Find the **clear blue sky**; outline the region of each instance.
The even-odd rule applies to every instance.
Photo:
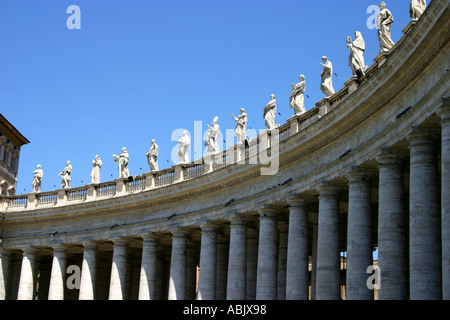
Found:
[[[249,128],[265,129],[262,110],[272,92],[276,95],[278,108],[277,123],[282,124],[294,113],[288,103],[292,82],[297,82],[299,73],[306,76],[306,110],[310,109],[324,96],[320,90],[321,57],[325,55],[332,61],[337,77],[332,78],[336,92],[351,75],[345,37],[360,30],[366,42],[366,64],[371,65],[380,48],[375,31],[366,27],[370,14],[366,12],[369,5],[378,5],[382,1],[363,0],[149,0],[0,0],[0,111],[31,143],[22,147],[18,178],[17,194],[31,192],[32,173],[39,162],[44,170],[42,192],[59,188],[61,180],[58,175],[69,159],[73,165],[72,188],[90,183],[91,161],[97,153],[103,161],[101,181],[111,181],[119,175],[112,154],[120,154],[122,147],[126,147],[130,155],[130,175],[138,175],[149,170],[145,154],[154,138],[160,149],[159,162],[160,170],[172,166],[171,151],[178,143],[170,139],[175,129],[185,128],[193,134],[194,121],[202,121],[204,132],[217,114],[222,132],[236,125],[229,113],[239,114],[239,108],[246,108]],[[392,38],[396,42],[402,35],[401,30],[409,21],[409,0],[386,0],[388,8],[393,14]],[[65,12],[71,4],[81,8],[81,30],[68,30],[66,22],[70,15]]]

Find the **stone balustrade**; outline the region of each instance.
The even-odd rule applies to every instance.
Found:
[[[415,27],[389,52],[380,56],[361,79],[351,79],[334,95],[318,102],[314,108],[301,115],[294,116],[272,133],[263,132],[249,142],[241,154],[244,165],[240,165],[237,145],[219,154],[154,172],[83,187],[1,198],[0,299],[237,299],[241,300],[292,299],[450,299],[450,98],[450,76],[443,66],[449,62],[450,24],[447,1],[433,1]],[[262,170],[268,165],[257,162],[262,153],[267,155],[278,148],[278,172],[272,175],[263,175]],[[82,271],[78,288],[66,285],[68,266]],[[372,253],[376,247],[379,253],[376,262]]]

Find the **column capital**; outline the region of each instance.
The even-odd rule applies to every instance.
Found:
[[[246,225],[246,221],[244,217],[243,217],[239,214],[232,214],[232,215],[228,217],[229,222],[230,220],[231,226],[244,226]]]
[[[262,208],[258,209],[258,213],[259,213],[261,219],[268,218],[268,219],[272,218],[272,219],[276,218],[277,214],[276,209],[272,207],[269,205],[267,205]]]
[[[392,150],[387,148],[383,148],[380,153],[376,158],[379,167],[394,166],[399,166],[403,164],[404,158],[396,152]]]
[[[211,233],[215,233],[217,230],[217,225],[210,221],[206,221],[206,222],[201,223],[200,228],[202,233],[206,233],[210,232]]]
[[[348,184],[359,183],[367,183],[371,178],[371,174],[365,169],[356,167],[352,167],[350,172],[347,173],[346,176],[349,181]]]
[[[57,243],[59,244],[55,244],[51,247],[53,248],[54,255],[61,255],[66,253],[68,248],[66,244],[62,243]]]
[[[85,251],[92,251],[97,250],[97,249],[99,245],[97,241],[93,240],[82,241],[83,249]]]
[[[449,96],[442,98],[442,104],[436,113],[441,119],[441,123],[450,121],[450,96]]]
[[[409,140],[410,146],[426,144],[427,145],[437,142],[439,135],[438,131],[431,128],[420,127],[418,126],[413,126],[410,133],[407,137],[408,142]]]
[[[330,182],[321,182],[317,188],[319,192],[319,198],[325,198],[323,197],[334,198],[338,198],[340,197],[343,190],[340,186]]]
[[[307,200],[303,197],[299,196],[295,195],[297,196],[293,196],[288,199],[287,200],[288,203],[290,207],[307,207]]]
[[[145,243],[150,243],[154,242],[157,243],[159,239],[159,237],[155,234],[151,232],[148,233],[143,235],[142,238],[142,242]]]
[[[171,230],[172,237],[187,237],[189,234],[189,232],[180,228],[177,228],[172,231]]]
[[[115,247],[125,247],[129,245],[129,240],[124,238],[120,238],[112,240],[114,248]]]
[[[28,257],[31,258],[35,258],[37,252],[36,248],[32,247],[26,247],[22,249],[23,255]]]

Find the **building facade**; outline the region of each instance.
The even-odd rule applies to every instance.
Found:
[[[15,195],[19,162],[20,152],[21,147],[30,142],[0,113],[0,195]]]
[[[222,164],[190,163],[177,165],[165,170],[147,173],[132,180],[122,179],[76,188],[1,198],[0,299],[178,299],[276,300],[281,299],[374,299],[374,286],[369,285],[369,277],[375,275],[378,299],[450,299],[450,86],[449,64],[450,18],[449,1],[432,1],[420,19],[409,24],[403,36],[389,52],[379,55],[361,78],[350,78],[343,88],[305,113],[291,118],[277,129],[261,135],[245,149],[245,159],[239,163],[229,160],[235,150],[228,150],[219,155],[225,160]],[[278,167],[275,174],[265,174],[268,165],[257,159],[268,158]],[[373,254],[378,247],[378,260],[374,267]]]

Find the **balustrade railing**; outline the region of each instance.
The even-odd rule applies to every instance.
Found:
[[[138,192],[144,190],[146,181],[146,178],[143,176],[138,176],[133,179],[133,181],[127,183],[126,188],[127,188],[127,192],[130,193]]]
[[[173,183],[174,181],[174,170],[173,168],[169,168],[171,169],[161,171],[160,173],[155,176],[155,187],[160,187],[168,185]]]
[[[85,201],[87,197],[87,188],[83,187],[85,188],[80,189],[78,188],[67,191],[67,201]]]
[[[58,199],[58,193],[56,192],[52,192],[48,193],[44,193],[38,194],[36,196],[36,202],[38,206],[41,205],[54,205],[57,203]]]
[[[131,181],[124,181],[125,189],[118,190],[117,181],[111,181],[99,184],[70,189],[65,191],[65,197],[59,197],[58,191],[35,193],[17,196],[6,196],[2,198],[3,208],[21,210],[25,208],[29,208],[46,205],[54,205],[61,201],[73,202],[82,201],[90,201],[96,198],[108,198],[125,194],[141,192],[150,189],[166,186],[182,180],[190,180],[199,177],[208,172],[219,170],[238,161],[237,153],[238,153],[236,145],[220,153],[215,156],[211,167],[205,162],[208,157],[203,158],[201,164],[197,161],[186,164],[181,167],[181,180],[176,176],[174,167],[152,173],[151,180],[146,185],[146,175],[136,177]],[[355,90],[349,90],[350,84],[345,86],[334,95],[318,102],[315,107],[301,115],[290,118],[287,122],[278,127],[279,141],[280,143],[297,133],[308,127],[317,121],[325,114],[342,102],[349,95]],[[242,155],[246,163],[257,164],[258,154],[262,148],[267,145],[263,139],[270,139],[270,135],[265,132],[256,137],[247,141],[245,151]],[[377,70],[377,66],[372,66],[367,70],[367,74],[357,82],[358,87],[369,78]],[[96,190],[94,192],[89,192],[90,187]]]
[[[107,197],[111,197],[115,195],[117,190],[117,186],[115,182],[108,182],[106,183],[100,184],[100,185],[96,187],[97,192],[97,196],[98,198]]]

